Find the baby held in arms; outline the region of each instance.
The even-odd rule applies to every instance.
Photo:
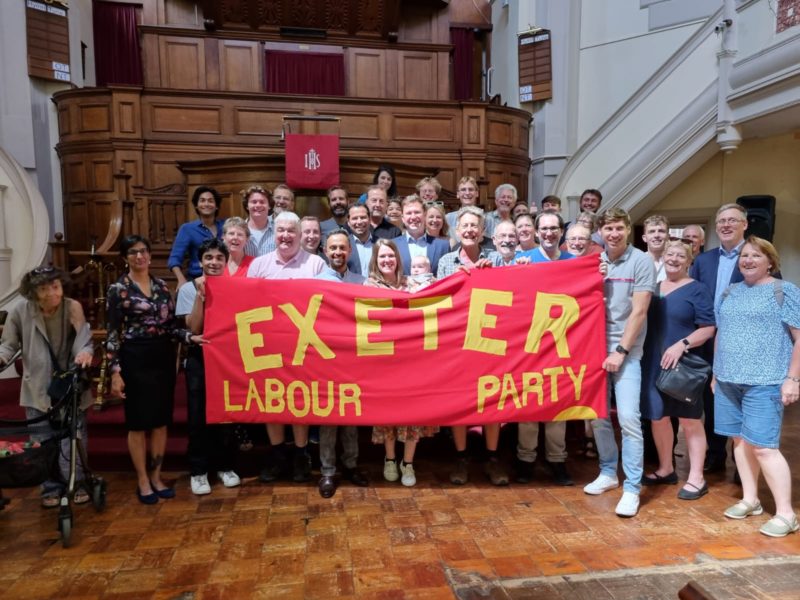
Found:
[[[412,258],[410,268],[410,275],[407,280],[408,291],[413,293],[421,290],[430,285],[436,280],[431,271],[431,263],[427,256],[421,255]]]

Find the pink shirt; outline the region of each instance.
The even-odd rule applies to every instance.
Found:
[[[324,260],[317,256],[300,249],[296,255],[284,263],[276,250],[254,259],[247,273],[247,277],[269,279],[296,279],[313,278],[324,270],[326,266]]]

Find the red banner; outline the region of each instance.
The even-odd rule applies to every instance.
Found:
[[[289,187],[297,189],[308,189],[325,190],[339,183],[339,137],[335,135],[314,135],[286,134],[285,141],[286,182]]]
[[[415,294],[319,280],[266,280],[216,277],[207,279],[204,353],[206,374],[207,422],[266,422],[375,425],[467,425],[500,422],[584,419],[607,416],[606,375],[601,366],[606,354],[604,301],[597,256],[566,261],[477,270],[448,277]]]

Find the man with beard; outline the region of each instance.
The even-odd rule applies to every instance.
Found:
[[[373,185],[368,188],[367,193],[367,198],[365,203],[369,211],[370,224],[373,239],[377,239],[382,238],[391,240],[401,235],[400,229],[388,221],[385,216],[388,205],[388,200],[386,192],[383,188],[378,185]]]
[[[405,274],[409,276],[412,258],[419,256],[428,256],[432,273],[436,274],[440,258],[449,252],[449,243],[445,240],[428,235],[425,230],[425,211],[423,201],[415,195],[406,198],[402,203],[402,217],[405,233],[393,240],[398,249]]]
[[[320,447],[321,477],[318,484],[318,489],[321,497],[330,498],[335,494],[338,484],[336,477],[336,448],[337,434],[342,444],[343,477],[357,486],[363,487],[369,484],[368,477],[357,468],[358,450],[358,430],[356,426],[322,425],[320,429]],[[317,277],[329,281],[363,285],[364,277],[347,269],[347,263],[351,252],[350,237],[346,230],[340,229],[330,233],[325,244],[325,252],[330,266]]]
[[[301,248],[299,227],[300,219],[294,212],[283,211],[274,218],[276,250],[270,253],[255,259],[248,270],[248,277],[268,279],[313,279],[325,269],[325,261],[318,256],[310,254]],[[288,472],[288,462],[284,445],[284,424],[268,423],[267,430],[272,450],[272,463],[262,470],[259,479],[266,483],[272,482]],[[311,461],[307,450],[308,436],[308,425],[292,425],[294,435],[295,447],[292,478],[296,482],[304,482],[310,480],[311,470]]]
[[[203,274],[197,255],[197,249],[204,240],[214,238],[222,238],[222,227],[223,219],[219,219],[218,215],[222,200],[221,195],[213,187],[201,186],[194,191],[191,202],[199,219],[181,225],[175,238],[167,263],[168,269],[176,275],[178,289],[188,281],[182,270],[183,259],[188,257],[189,261],[187,273],[189,279],[193,279]]]
[[[659,282],[666,279],[666,273],[664,268],[663,257],[664,248],[668,239],[669,225],[666,217],[659,215],[653,215],[644,220],[643,226],[644,232],[642,238],[647,247],[647,254],[653,261],[656,271],[656,281]]]
[[[347,214],[348,200],[346,190],[340,186],[336,185],[329,188],[327,194],[329,209],[332,217],[320,223],[322,237],[323,241],[331,232],[336,230],[345,226],[347,222]]]
[[[515,258],[518,241],[515,224],[508,220],[503,220],[496,225],[493,236],[493,242],[496,249],[489,254],[489,258],[492,262],[493,266],[509,266],[515,264]]]

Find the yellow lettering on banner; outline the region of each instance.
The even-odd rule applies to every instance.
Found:
[[[311,407],[311,400],[308,386],[303,381],[293,381],[286,387],[286,399],[289,410],[294,417],[301,418],[307,416]],[[303,398],[303,408],[299,409],[297,408],[295,391],[300,390]]]
[[[586,364],[582,364],[579,371],[577,376],[571,366],[567,366],[567,372],[573,384],[575,392],[575,400],[576,402],[580,401],[582,389],[582,381],[584,377],[586,370]]]
[[[392,308],[392,299],[368,298],[355,298],[356,339],[357,356],[366,356],[389,355],[394,354],[394,343],[390,341],[370,342],[368,336],[381,331],[381,321],[369,318],[370,311],[383,310],[388,310]]]
[[[477,407],[477,412],[481,413],[484,411],[486,399],[497,394],[500,390],[500,379],[492,374],[479,377],[478,382]]]
[[[537,396],[537,402],[539,406],[543,406],[543,378],[541,374],[537,372],[524,372],[522,376],[522,406],[527,406],[529,395],[534,394]]]
[[[521,408],[518,392],[511,373],[504,373],[502,383],[502,388],[497,408],[499,410],[503,410],[506,400],[510,397],[513,401],[516,408]]]
[[[294,305],[290,303],[280,304],[279,308],[288,316],[297,329],[298,335],[295,351],[292,361],[292,365],[303,365],[307,349],[309,345],[313,346],[323,359],[331,359],[336,356],[329,347],[323,342],[314,329],[314,325],[316,321],[322,301],[322,294],[315,294],[310,298],[306,315],[301,314]]]
[[[551,397],[551,403],[556,403],[559,401],[558,394],[558,375],[563,374],[564,372],[564,368],[559,366],[560,367],[546,368],[542,370],[543,375],[550,377]]]
[[[245,403],[245,410],[250,411],[251,406],[254,399],[258,407],[261,412],[266,411],[265,406],[259,394],[254,380],[250,379],[249,382],[247,395]]]
[[[223,380],[223,387],[224,409],[227,412],[237,412],[245,410],[245,407],[237,404],[235,405],[230,403],[230,382],[227,380]]]
[[[574,297],[563,294],[552,294],[539,292],[536,295],[534,312],[524,350],[529,353],[538,353],[542,338],[547,331],[554,337],[556,352],[560,358],[570,358],[570,353],[566,335],[568,329],[579,319],[580,309],[578,304]],[[551,315],[553,307],[561,307],[561,314],[554,319]]]
[[[339,384],[339,408],[340,416],[342,417],[346,416],[346,404],[354,404],[354,415],[360,418],[361,414],[360,392],[361,393],[360,387],[357,384],[354,383],[350,384]]]
[[[262,409],[263,412],[274,413],[280,413],[284,412],[285,408],[284,392],[285,390],[283,383],[279,380],[275,379],[267,379],[264,381],[265,389],[265,405]]]
[[[452,308],[452,296],[436,296],[434,297],[415,299],[409,301],[409,310],[421,310],[423,317],[423,330],[424,334],[423,345],[423,350],[434,350],[438,349],[438,310]]]
[[[254,355],[254,350],[263,347],[264,343],[263,335],[259,333],[252,333],[251,324],[273,320],[272,307],[262,307],[235,314],[239,349],[246,374],[265,369],[279,368],[283,366],[281,354],[273,354],[258,356]]]
[[[483,336],[483,330],[496,328],[497,316],[485,312],[487,305],[494,305],[510,307],[513,302],[513,293],[509,291],[503,291],[473,288],[471,294],[466,331],[463,347],[466,350],[472,350],[484,353],[505,356],[507,344],[506,340],[500,340]]]
[[[332,412],[334,405],[334,381],[327,381],[327,403],[325,407],[322,407],[320,403],[319,390],[319,382],[313,381],[311,385],[312,412],[315,416],[324,417],[328,417]]]

